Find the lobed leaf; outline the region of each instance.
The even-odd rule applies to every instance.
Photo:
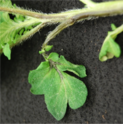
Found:
[[[32,87],[31,88],[31,92],[36,95],[40,95],[44,94],[45,96],[45,100],[47,107],[49,111],[57,120],[61,120],[64,116],[66,111],[67,106],[67,102],[72,109],[76,109],[80,107],[85,103],[87,95],[87,89],[84,83],[78,79],[69,75],[70,74],[65,73],[66,70],[71,71],[76,74],[80,77],[84,77],[86,73],[85,70],[84,66],[75,65],[69,62],[62,56],[58,57],[59,55],[56,53],[51,53],[48,58],[49,61],[43,62],[41,63],[37,69],[30,72],[29,75],[28,80]],[[50,64],[54,63],[53,64],[53,65]]]

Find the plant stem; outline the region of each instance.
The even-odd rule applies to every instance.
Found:
[[[52,39],[64,29],[74,24],[74,21],[69,19],[70,20],[67,20],[58,25],[46,38],[46,39],[42,46],[42,49],[46,48],[45,47],[51,39]]]
[[[98,17],[102,17],[111,16],[123,14],[123,1],[120,1],[116,2],[118,1],[114,1],[112,2],[106,2],[100,3],[96,5],[95,6],[95,7],[83,9],[83,12],[77,14],[72,17],[72,19],[74,19],[78,21],[84,20],[89,18],[92,17],[90,18]]]
[[[55,16],[57,17],[56,18],[55,17],[52,15],[53,14],[48,14],[40,13],[32,11],[26,10],[19,8],[12,8],[4,7],[0,7],[0,11],[3,11],[11,13],[19,14],[27,16],[29,16],[40,19],[54,19],[54,17],[56,19],[57,18],[58,18],[62,19],[60,18],[66,18],[64,16],[60,15]]]
[[[123,14],[123,1],[114,1],[98,3],[95,3],[89,0],[88,1],[86,0],[80,0],[90,5],[93,3],[94,6],[90,8],[86,8],[80,9],[70,10],[63,12],[59,13],[49,14],[34,12],[28,10],[20,9],[22,8],[17,8],[13,9],[15,8],[0,7],[0,11],[3,11],[12,13],[21,14],[27,16],[29,16],[40,19],[46,19],[50,20],[49,23],[56,23],[64,21],[66,19],[71,18],[71,19],[77,16],[81,16],[76,20],[79,21],[82,19],[87,19],[89,17],[96,17],[109,16],[114,15]]]
[[[115,1],[105,2],[97,3],[93,2],[90,0],[79,0],[82,2],[86,4],[90,7],[88,8],[87,8],[71,10],[59,13],[49,14],[40,13],[27,10],[19,8],[20,7],[14,8],[0,7],[0,11],[9,12],[9,13],[22,14],[24,16],[29,16],[40,19],[41,21],[41,22],[45,23],[45,25],[60,23],[47,37],[45,41],[42,46],[43,49],[49,42],[51,40],[64,29],[72,25],[76,22],[78,22],[89,19],[93,18],[102,17],[118,15],[123,14],[123,1]]]
[[[48,56],[45,52],[43,53],[42,54],[42,55],[47,62],[48,60],[47,61]]]
[[[52,39],[64,29],[67,27],[71,26],[72,25],[76,22],[81,21],[87,19],[91,17],[98,17],[109,16],[117,14],[117,13],[122,14],[123,12],[123,1],[120,3],[119,3],[115,1],[116,2],[105,2],[98,4],[93,8],[89,9],[87,9],[89,8],[83,9],[83,14],[82,12],[78,14],[73,15],[64,21],[59,25],[47,36],[45,41],[42,46],[43,49],[47,44],[48,44],[51,39]],[[108,10],[106,10],[106,9],[106,4],[108,8]],[[120,5],[122,2],[122,6]]]

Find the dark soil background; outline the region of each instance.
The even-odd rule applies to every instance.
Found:
[[[54,39],[49,43],[54,45],[52,50],[60,54],[65,56],[65,58],[73,63],[85,65],[87,69],[87,78],[82,79],[86,85],[88,89],[88,95],[86,103],[80,108],[76,110],[73,110],[68,107],[65,117],[60,121],[56,121],[52,115],[48,111],[45,104],[44,100],[44,96],[35,96],[30,93],[30,85],[28,82],[28,77],[29,71],[34,69],[44,60],[42,56],[38,54],[42,44],[49,31],[51,31],[57,26],[55,25],[46,27],[22,44],[13,48],[12,51],[12,57],[10,61],[3,55],[1,57],[1,119],[1,123],[64,123],[123,123],[123,32],[118,36],[117,41],[120,45],[122,50],[122,54],[120,58],[115,58],[106,62],[100,62],[98,58],[100,49],[103,42],[106,36],[108,31],[111,30],[110,25],[112,23],[116,24],[116,26],[120,26],[123,21],[123,16],[117,16],[113,17],[100,18],[95,20],[89,20],[82,23],[78,23],[68,28],[63,31]],[[58,12],[70,9],[76,8],[80,8],[84,6],[79,0],[33,0],[17,1],[12,0],[13,2],[22,7],[49,13],[54,12]],[[97,1],[103,1],[99,0]]]

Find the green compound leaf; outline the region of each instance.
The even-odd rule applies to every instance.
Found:
[[[11,18],[10,14],[10,13],[6,12],[1,12],[0,10],[0,54],[2,50],[3,52],[3,49],[5,44],[9,44],[10,48],[11,48],[17,44],[22,42],[22,41],[27,39],[37,32],[37,30],[38,32],[40,28],[42,24],[42,23],[40,19],[33,18],[28,16],[23,16],[18,14],[11,14],[12,15],[13,15],[14,19]],[[22,9],[18,7],[14,4],[13,6],[10,0],[0,0],[0,7],[7,7],[9,8]]]
[[[121,51],[120,47],[115,41],[116,38],[118,34],[116,33],[118,32],[114,32],[117,28],[116,27],[113,23],[111,26],[113,31],[108,32],[108,35],[105,40],[102,46],[99,56],[99,60],[103,62],[104,61],[109,60],[107,59],[112,59],[114,56],[118,58],[119,56],[120,58]]]
[[[6,57],[10,60],[11,58],[11,51],[9,45],[10,44],[6,44],[3,49],[3,52]]]
[[[42,62],[38,67],[38,68],[32,71],[30,71],[29,75],[28,80],[31,85],[32,86],[30,90],[33,94],[38,95],[45,95],[45,100],[47,107],[49,111],[57,120],[61,120],[64,116],[66,112],[67,104],[67,102],[72,109],[76,109],[80,107],[85,103],[87,95],[87,89],[84,83],[78,79],[64,72],[65,70],[70,71],[76,74],[80,77],[84,77],[86,76],[85,67],[80,65],[75,65],[69,62],[62,56],[59,58],[57,53],[50,53],[48,60],[50,61]]]

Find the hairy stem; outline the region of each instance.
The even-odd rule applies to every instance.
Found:
[[[30,33],[26,33],[28,34],[22,36],[18,41],[19,42],[13,43],[15,44],[11,43],[10,45],[10,49],[11,48],[17,45],[18,43],[19,45],[22,41],[27,39],[33,35],[37,32],[46,25],[44,24],[46,23],[42,23],[38,25],[36,27],[30,31]],[[3,51],[3,49],[0,49],[0,55]]]
[[[80,21],[82,19],[86,19],[88,17],[100,17],[104,16],[105,18],[105,16],[123,14],[123,1],[113,1],[107,2],[95,3],[89,0],[80,0],[83,2],[87,4],[91,5],[93,4],[94,6],[90,8],[77,9],[73,10],[69,10],[64,12],[51,14],[40,13],[27,10],[21,9],[22,8],[17,8],[13,9],[15,8],[0,7],[0,11],[4,11],[12,13],[21,14],[26,16],[30,16],[35,18],[49,20],[49,23],[56,23],[64,21],[66,19],[75,17],[79,15],[78,21]]]
[[[89,9],[83,9],[83,13],[76,14],[70,17],[65,21],[64,21],[59,25],[47,36],[45,41],[42,46],[43,49],[46,45],[47,45],[50,40],[51,40],[64,29],[67,27],[71,26],[72,25],[76,22],[81,21],[85,19],[88,19],[90,17],[100,17],[109,16],[109,15],[111,16],[117,14],[117,13],[122,14],[123,12],[123,7],[119,5],[122,3],[122,5],[123,5],[123,1],[121,3],[119,3],[115,1],[116,2],[106,2],[96,5],[96,7],[92,9],[93,8]],[[108,11],[105,7],[105,3],[107,3]],[[115,7],[114,8],[114,9],[111,8]]]
[[[60,23],[46,38],[46,39],[42,46],[42,49],[46,48],[45,47],[49,42],[51,40],[64,29],[72,25],[76,22],[78,22],[92,18],[102,17],[118,15],[123,14],[123,0],[106,2],[97,3],[93,2],[90,0],[79,0],[82,2],[86,4],[87,4],[87,8],[71,10],[59,13],[49,14],[35,12],[19,8],[20,7],[14,8],[0,7],[0,11],[2,11],[12,13],[19,14],[27,16],[31,16],[31,17],[40,19],[42,23],[44,23],[46,25]]]
[[[48,43],[51,39],[52,39],[64,29],[74,24],[74,21],[69,19],[70,20],[65,21],[60,24],[47,36],[45,41],[42,46],[42,49],[44,49],[44,48]]]
[[[61,18],[59,19],[65,18],[65,17],[61,15],[57,15],[56,18],[55,16],[51,14],[47,14],[35,12],[31,11],[18,8],[19,9],[15,8],[1,7],[0,6],[0,11],[3,11],[11,13],[19,14],[27,16],[29,16],[40,19],[51,19],[52,20],[53,18],[53,21],[55,17],[55,19]]]

